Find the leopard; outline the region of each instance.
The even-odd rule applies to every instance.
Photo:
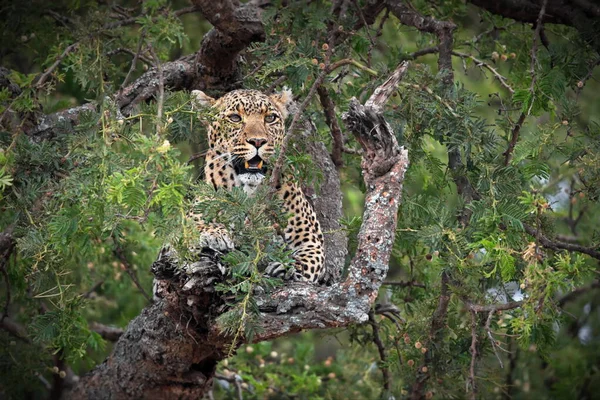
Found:
[[[267,177],[275,151],[282,145],[286,133],[285,121],[289,113],[288,108],[293,101],[292,92],[287,89],[271,94],[249,89],[238,89],[227,93],[217,99],[210,97],[198,89],[191,92],[193,103],[210,111],[212,118],[207,122],[208,148],[205,155],[204,172],[205,181],[216,189],[227,189],[240,188],[249,196],[253,196],[261,185],[269,184]],[[275,194],[281,201],[284,215],[289,215],[283,232],[284,240],[290,250],[294,261],[292,269],[278,263],[271,263],[265,270],[266,275],[286,280],[321,283],[325,275],[324,237],[315,211],[299,185],[291,177],[284,173],[275,189]],[[221,253],[235,249],[231,234],[225,226],[203,222],[201,214],[193,212],[188,216],[193,219],[200,232],[200,244]]]

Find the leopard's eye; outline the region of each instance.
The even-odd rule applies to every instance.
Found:
[[[242,121],[242,117],[238,114],[229,114],[228,117],[230,121],[235,123],[240,122]]]
[[[270,123],[274,122],[277,118],[277,115],[275,114],[270,114],[265,117],[265,122]]]

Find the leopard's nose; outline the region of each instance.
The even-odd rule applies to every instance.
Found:
[[[267,140],[263,138],[250,138],[246,140],[247,142],[248,143],[252,145],[258,149],[259,148],[268,142],[267,141]]]

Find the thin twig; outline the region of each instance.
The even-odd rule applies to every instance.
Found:
[[[476,66],[485,68],[489,70],[498,80],[501,84],[503,86],[512,94],[514,93],[514,89],[506,82],[506,78],[500,74],[497,70],[487,63],[469,54],[462,53],[457,51],[452,51],[452,55],[463,58],[468,58],[475,62]]]
[[[348,65],[352,65],[366,72],[375,77],[379,75],[378,72],[364,65],[353,59],[349,58],[345,58],[337,61],[326,67],[327,74],[343,66]]]
[[[133,58],[130,67],[126,76],[120,87],[119,91],[122,91],[129,82],[130,77],[137,65],[137,61],[140,57],[142,46],[145,40],[144,41],[145,34],[145,30],[141,31],[137,50],[133,56]]]
[[[0,237],[6,246],[0,260],[0,269],[2,272],[6,288],[6,296],[5,303],[2,315],[0,319],[0,324],[6,318],[8,317],[9,308],[11,301],[11,293],[10,282],[8,273],[7,268],[10,258],[15,247],[15,242],[12,238],[11,232],[13,228],[9,228],[8,233],[3,233]]]
[[[574,300],[583,294],[587,293],[591,290],[600,288],[600,281],[596,281],[589,285],[574,289],[573,291],[565,295],[558,300],[557,303],[561,308],[565,306],[565,304],[569,302]]]
[[[509,310],[521,307],[525,303],[522,301],[514,301],[505,303],[484,305],[476,304],[471,303],[470,300],[466,299],[463,296],[463,301],[469,310],[476,313],[485,313],[492,312]]]
[[[119,53],[125,53],[130,55],[135,58],[136,52],[128,48],[124,47],[119,47],[105,53],[107,57],[108,56],[112,56]],[[138,60],[142,61],[146,64],[150,66],[154,65],[153,64],[152,60],[140,54],[139,53]]]
[[[89,298],[92,294],[92,293],[96,291],[103,285],[105,281],[103,280],[101,280],[96,283],[88,290],[82,295],[82,298]]]
[[[470,398],[474,400],[477,398],[477,391],[475,375],[475,370],[476,362],[478,354],[477,347],[477,317],[475,312],[471,310],[471,344],[470,348],[471,356],[471,360],[469,372],[469,381],[471,389],[470,394]],[[466,392],[469,393],[468,387]]]
[[[8,274],[6,270],[6,264],[8,263],[3,260],[3,264],[1,269],[3,277],[5,282],[6,290],[6,296],[5,303],[3,311],[2,316],[0,319],[0,324],[8,315],[9,308],[11,301],[11,295],[9,278]]]
[[[414,52],[409,54],[408,57],[411,59],[415,59],[424,55],[439,53],[439,48],[438,46],[434,46],[426,48],[420,49]]]
[[[90,329],[95,332],[99,334],[102,338],[111,342],[116,342],[121,336],[124,332],[124,329],[120,328],[114,327],[109,326],[95,322],[90,323]]]
[[[69,25],[72,25],[71,26],[75,24],[74,21],[67,17],[59,14],[53,10],[45,10],[46,13],[54,18],[57,22],[61,23],[64,27],[69,28],[70,28]]]
[[[426,288],[426,285],[422,283],[419,283],[415,281],[384,281],[382,285],[394,286],[401,287],[413,287]]]
[[[157,133],[160,137],[164,128],[162,122],[164,99],[164,78],[163,73],[162,64],[153,47],[150,43],[149,46],[149,50],[154,60],[155,64],[158,74],[158,88],[157,111],[157,126],[156,124]]]
[[[493,316],[495,312],[496,311],[492,310],[488,313],[488,316],[485,324],[485,328],[493,350],[496,357],[499,363],[501,368],[504,368],[503,363],[497,351],[496,347],[496,341],[492,335],[491,327],[490,327]]]
[[[530,115],[535,99],[535,88],[537,77],[536,71],[538,38],[543,21],[547,4],[547,0],[544,0],[537,19],[533,36],[533,40],[531,52],[530,70],[531,82],[529,90],[530,96],[530,103],[526,112],[522,112],[517,123],[513,129],[508,147],[504,154],[505,156],[504,166],[508,166],[512,157],[512,154],[518,140],[521,128],[526,117]]]
[[[26,328],[20,324],[14,321],[10,318],[5,318],[0,321],[0,329],[2,329],[14,337],[26,343],[31,343],[31,341],[28,337]]]
[[[352,0],[352,4],[353,3],[359,16],[361,21],[365,28],[365,31],[369,40],[370,44],[369,48],[367,52],[367,61],[369,68],[371,65],[371,59],[372,51],[376,44],[376,43],[369,30],[369,25],[366,20],[361,8],[357,0]]]
[[[188,165],[192,163],[192,162],[196,160],[204,157],[207,153],[206,149],[205,151],[204,151],[194,154],[190,156],[186,163]]]
[[[289,141],[296,126],[304,111],[312,99],[316,92],[316,90],[322,83],[328,72],[324,69],[319,75],[311,87],[306,97],[297,110],[287,131],[282,142],[279,155],[273,169],[269,184],[271,188],[276,189],[280,184],[281,174]]]
[[[42,73],[37,80],[36,85],[35,83],[36,88],[41,88],[49,76],[60,64],[65,57],[71,52],[79,46],[79,40],[67,47],[51,66]]]
[[[114,254],[124,266],[125,271],[126,271],[135,285],[149,303],[153,303],[153,299],[148,294],[143,287],[139,281],[135,272],[132,266],[126,256],[124,251],[116,237],[113,237],[114,246],[113,251]]]
[[[586,83],[592,76],[595,69],[599,64],[600,66],[600,59],[599,57],[592,65],[585,76],[577,83],[576,96],[576,102],[578,101],[581,93]]]
[[[387,356],[385,350],[385,346],[381,340],[378,323],[375,320],[373,311],[369,311],[369,323],[372,327],[373,333],[373,341],[376,346],[378,350],[381,362],[379,367],[382,372],[383,378],[383,388],[385,392],[389,392],[391,385],[391,378],[389,369],[386,364],[387,364]]]
[[[329,71],[331,55],[333,54],[333,48],[335,43],[333,38],[331,38],[324,58],[324,66],[321,73],[316,78],[307,95],[295,113],[289,127],[284,136],[280,149],[279,155],[273,169],[269,184],[272,190],[275,190],[280,184],[281,175],[288,144],[294,130],[304,111],[307,107],[315,94],[318,88],[323,82]]]
[[[507,149],[504,153],[505,158],[504,165],[508,166],[512,157],[512,154],[518,140],[520,131],[526,117],[526,114],[522,112],[520,115],[518,120],[513,129],[511,133],[511,139]]]

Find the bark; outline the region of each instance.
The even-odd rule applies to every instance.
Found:
[[[223,279],[218,266],[218,256],[205,252],[196,263],[181,265],[165,250],[152,267],[158,280],[157,291],[162,300],[145,309],[139,317],[132,321],[115,346],[115,350],[106,361],[80,380],[68,398],[75,399],[175,398],[180,399],[198,399],[211,387],[217,363],[226,357],[232,338],[220,332],[214,318],[227,310],[226,304],[214,290],[214,283]],[[358,250],[351,263],[347,278],[328,287],[321,287],[306,283],[293,283],[282,287],[271,293],[256,293],[260,314],[254,323],[259,327],[252,341],[257,342],[271,339],[306,329],[340,327],[368,321],[369,312],[387,273],[389,260],[393,244],[404,175],[408,162],[407,151],[398,146],[393,132],[382,115],[383,106],[407,69],[407,63],[403,63],[363,106],[354,98],[344,119],[350,129],[359,139],[365,154],[362,164],[367,189],[363,222],[358,237]],[[317,145],[313,151],[323,152],[325,175],[336,171],[325,150]],[[341,254],[328,254],[329,259],[340,258]],[[323,199],[329,198],[326,190],[322,195]],[[383,168],[380,162],[388,160]]]
[[[310,188],[304,190],[306,194],[313,199],[312,203],[320,223],[324,235],[325,255],[325,263],[327,267],[327,275],[324,280],[328,283],[339,281],[347,254],[347,237],[339,221],[343,218],[342,197],[339,175],[326,147],[322,142],[318,142],[309,138],[306,142],[306,150],[311,155],[317,169],[322,172],[323,178],[315,195],[311,196]]]

